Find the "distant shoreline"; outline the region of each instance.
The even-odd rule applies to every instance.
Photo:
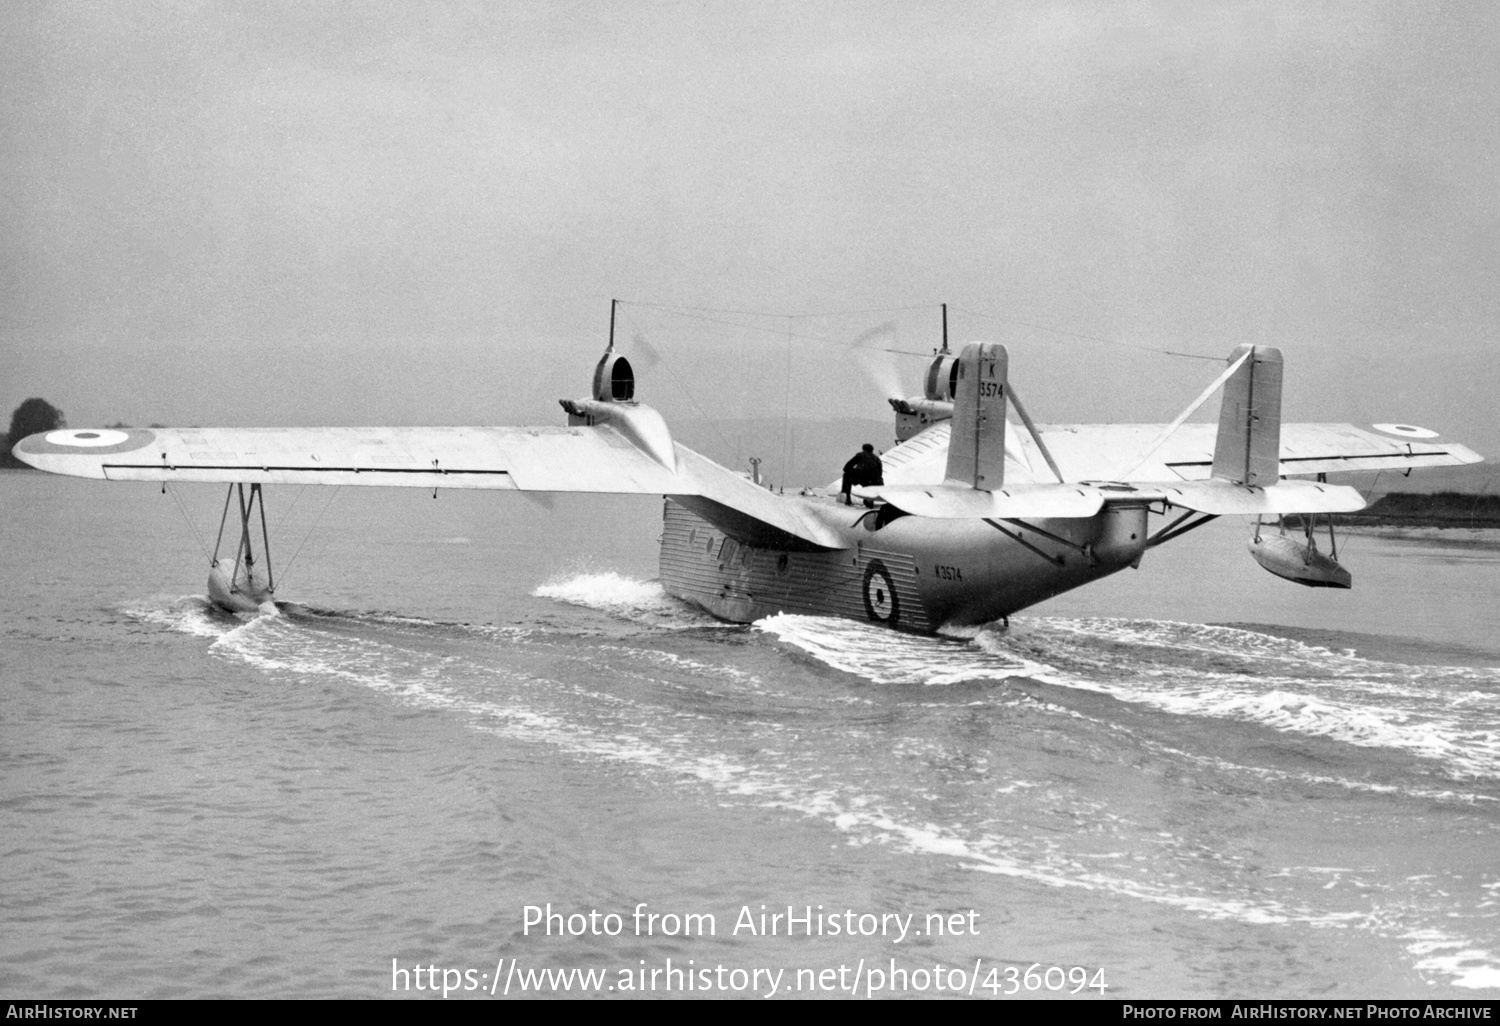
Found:
[[[1357,530],[1361,531],[1390,530],[1394,531],[1411,529],[1434,530],[1500,530],[1500,520],[1492,518],[1427,518],[1419,517],[1401,518],[1377,516],[1373,517],[1363,517],[1357,514],[1338,514],[1335,518],[1335,529],[1340,530]],[[1287,517],[1288,524],[1297,519],[1300,524],[1300,518]]]
[[[1500,495],[1473,494],[1446,491],[1428,494],[1400,492],[1387,493],[1359,512],[1340,514],[1335,518],[1336,526],[1346,529],[1442,529],[1500,529]],[[1289,521],[1301,519],[1288,517]]]

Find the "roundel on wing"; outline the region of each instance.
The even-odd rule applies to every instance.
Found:
[[[61,455],[94,458],[143,449],[156,439],[155,431],[140,429],[123,430],[95,428],[91,429],[59,429],[26,437],[15,444],[14,451],[19,457]]]
[[[118,445],[127,442],[130,436],[124,431],[109,429],[81,430],[70,429],[60,429],[47,433],[44,440],[51,445],[84,448],[99,448]]]
[[[882,562],[877,559],[870,561],[863,577],[863,595],[865,611],[869,619],[889,625],[896,625],[899,615],[899,600],[891,576]]]
[[[1400,424],[1373,424],[1373,428],[1384,433],[1409,438],[1429,439],[1438,437],[1438,432],[1412,425]]]

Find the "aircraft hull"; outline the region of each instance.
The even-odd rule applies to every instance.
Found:
[[[681,505],[666,501],[660,561],[661,580],[668,593],[694,603],[726,621],[748,622],[781,612],[844,617],[927,634],[947,625],[960,626],[989,622],[1138,563],[1146,546],[1146,507],[1110,506],[1092,518],[1039,521],[1023,525],[1005,521],[943,520],[905,516],[878,527],[876,515],[848,508],[847,548],[825,552],[787,551],[738,543]]]

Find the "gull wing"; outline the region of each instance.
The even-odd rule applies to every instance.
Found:
[[[62,430],[29,436],[16,446],[13,454],[34,467],[53,473],[110,480],[434,487],[579,492],[669,493],[682,486],[678,474],[648,455],[611,426],[594,427],[214,428],[192,429]]]
[[[1159,439],[1166,425],[1135,424],[1046,426],[1038,430],[1071,483],[1053,484],[1034,469],[1039,464],[1008,451],[1005,487],[990,492],[944,484],[949,425],[942,423],[929,427],[884,455],[886,486],[856,490],[857,495],[880,498],[909,513],[941,519],[1092,516],[1105,502],[1156,501],[1215,515],[1351,512],[1365,507],[1364,500],[1354,488],[1285,478],[1290,475],[1452,466],[1481,462],[1482,457],[1460,444],[1443,440],[1436,433],[1413,425],[1385,424],[1366,429],[1347,424],[1282,424],[1278,465],[1283,479],[1272,485],[1252,486],[1211,477],[1217,434],[1216,424],[1185,424],[1122,484],[1109,478]]]
[[[1478,463],[1483,458],[1462,444],[1444,440],[1437,432],[1407,424],[1380,424],[1367,427],[1332,423],[1285,423],[1280,426],[1279,468],[1282,476],[1359,471],[1404,470]],[[1134,424],[1046,425],[1038,430],[1069,479],[1107,480],[1149,447],[1167,425]],[[1132,481],[1204,480],[1212,476],[1217,427],[1214,423],[1186,423],[1126,479]]]
[[[1483,458],[1468,447],[1414,425],[1387,424],[1362,427],[1350,424],[1289,423],[1281,425],[1279,463],[1282,476],[1456,466],[1482,462]],[[1159,424],[1040,425],[1038,431],[1069,481],[1109,481],[1159,437],[1167,425]],[[1209,423],[1183,424],[1144,464],[1124,478],[1131,482],[1198,481],[1211,477],[1217,426]],[[943,483],[950,426],[943,421],[924,430],[882,455],[888,485],[934,485]],[[1037,459],[1016,460],[1016,453],[1007,462],[1006,481],[1042,483],[1051,480]]]
[[[668,497],[690,509],[738,541],[754,545],[797,550],[847,548],[849,544],[837,530],[816,515],[811,504],[778,495],[678,444],[676,452],[680,476],[693,487],[669,493]]]
[[[663,495],[684,503],[737,540],[800,549],[844,548],[840,535],[797,503],[774,494],[670,440],[652,410],[636,406],[610,423],[561,427],[399,427],[335,428],[66,429],[28,436],[14,447],[15,455],[35,468],[58,474],[118,481],[220,482],[449,488]]]

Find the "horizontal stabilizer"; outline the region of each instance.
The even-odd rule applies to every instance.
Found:
[[[1140,495],[1161,499],[1174,506],[1214,515],[1238,515],[1353,512],[1364,508],[1365,501],[1358,491],[1351,487],[1308,481],[1288,480],[1266,487],[1240,485],[1215,477],[1209,480],[1173,483],[1162,485],[1144,484],[1135,486]]]
[[[938,519],[1024,518],[1084,518],[1094,516],[1106,502],[1159,502],[1214,515],[1237,515],[1353,512],[1366,505],[1360,493],[1351,487],[1291,479],[1269,487],[1243,486],[1217,478],[1203,481],[1131,484],[1016,484],[990,493],[951,485],[910,485],[855,488],[855,496],[881,499],[906,513]]]
[[[1086,518],[1095,515],[1103,505],[1106,495],[1098,489],[1083,484],[1019,484],[992,491],[948,484],[942,485],[873,486],[853,489],[856,497],[881,499],[908,514],[939,519],[1028,518]]]

